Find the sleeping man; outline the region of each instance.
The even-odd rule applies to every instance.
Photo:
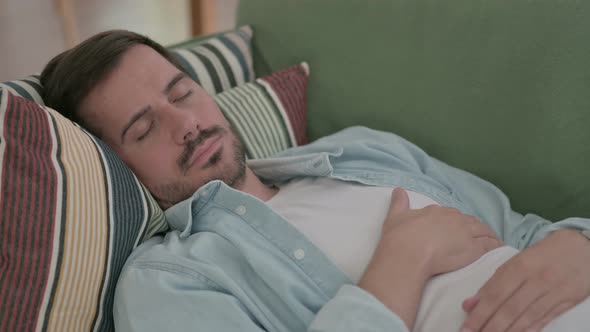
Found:
[[[211,97],[175,65],[164,47],[142,36],[124,31],[109,31],[95,36],[54,58],[42,73],[45,102],[104,140],[125,161],[165,210],[172,231],[142,243],[129,258],[118,283],[114,311],[116,331],[522,331],[584,331],[590,324],[590,241],[582,231],[590,228],[590,221],[574,217],[553,223],[534,215],[522,215],[512,211],[503,193],[482,179],[433,159],[419,148],[396,135],[360,127],[349,128],[305,146],[289,149],[270,159],[245,161],[244,147]]]

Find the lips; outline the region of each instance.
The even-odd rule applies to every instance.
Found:
[[[221,143],[220,142],[222,135],[216,135],[203,141],[195,150],[192,154],[187,164],[189,168],[194,165],[198,166],[204,164],[209,160],[210,156],[214,154],[219,148]]]

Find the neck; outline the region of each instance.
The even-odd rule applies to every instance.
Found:
[[[252,172],[250,168],[246,166],[243,182],[239,185],[234,188],[236,189],[245,192],[254,196],[258,198],[263,201],[267,201],[273,197],[278,191],[278,189],[274,187],[268,187],[259,179],[257,175]]]

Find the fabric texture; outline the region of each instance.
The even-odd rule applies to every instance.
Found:
[[[313,87],[308,94],[309,116],[308,134],[311,141],[350,126],[358,125],[393,132],[409,139],[439,159],[484,178],[498,186],[507,193],[516,211],[536,213],[551,220],[559,220],[567,216],[590,217],[590,146],[590,92],[590,82],[587,75],[590,71],[590,1],[570,0],[515,0],[511,1],[465,0],[434,1],[430,0],[317,1],[267,0],[249,0],[240,2],[237,17],[238,24],[251,24],[257,32],[253,44],[256,73],[260,76],[304,59],[314,68]]]
[[[31,75],[23,79],[8,81],[0,83],[0,89],[7,91],[16,96],[21,96],[27,99],[35,102],[41,105],[44,105],[44,102],[42,98],[42,86],[40,82],[40,75]]]
[[[182,66],[185,71],[208,92],[212,95],[255,79],[252,56],[251,43],[253,32],[251,26],[244,26],[233,31],[217,35],[211,38],[200,39],[194,42],[171,47],[171,52],[173,56]]]
[[[0,209],[2,216],[0,223],[0,331],[113,331],[112,305],[116,281],[128,255],[143,239],[168,228],[162,210],[130,171],[105,144],[54,111],[22,98],[14,96],[8,91],[0,90]]]
[[[197,326],[206,331],[258,331],[408,331],[402,321],[374,297],[357,286],[311,241],[258,198],[230,187],[219,181],[212,181],[201,188],[190,198],[165,211],[172,230],[164,236],[156,236],[136,249],[126,265],[117,288],[114,313],[117,327],[124,331],[185,331]],[[442,205],[456,208],[487,223],[507,245],[520,249],[527,247],[558,229],[589,229],[588,219],[572,218],[553,223],[536,215],[522,215],[513,211],[504,193],[491,184],[473,175],[438,161],[410,142],[396,135],[360,127],[352,127],[304,146],[288,149],[271,158],[248,161],[252,171],[266,183],[280,184],[301,177],[324,177],[374,186],[400,186],[431,198]]]
[[[390,207],[393,187],[389,186],[368,186],[358,183],[341,181],[323,177],[303,177],[292,180],[285,184],[275,185],[281,189],[265,203],[286,220],[305,236],[338,266],[354,283],[358,283],[373,255],[375,249],[381,237],[382,226]],[[414,191],[407,191],[410,209],[416,209],[439,204],[430,198]]]
[[[307,112],[306,89],[309,72],[309,67],[305,62],[297,65],[283,69],[264,77],[258,79],[254,82],[245,84],[217,95],[214,98],[224,115],[237,130],[242,141],[245,145],[247,152],[247,157],[252,159],[267,157],[286,149],[306,143],[306,118]]]
[[[202,86],[206,91],[212,95],[245,83],[254,81],[255,77],[253,66],[251,43],[253,32],[251,26],[244,26],[234,30],[212,36],[204,36],[181,44],[170,46],[169,50],[188,75]],[[39,75],[32,75],[23,79],[1,82],[0,88],[8,91],[15,95],[20,96],[44,105],[41,92],[42,87],[39,81]]]

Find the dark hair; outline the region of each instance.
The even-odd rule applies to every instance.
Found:
[[[78,111],[80,104],[93,88],[103,80],[118,64],[123,54],[132,46],[142,44],[152,48],[181,70],[183,69],[166,48],[146,36],[124,30],[109,30],[95,35],[69,50],[63,52],[51,59],[42,71],[40,80],[43,87],[42,97],[46,105],[56,110],[69,119],[78,123],[85,127],[90,127],[79,116]]]

